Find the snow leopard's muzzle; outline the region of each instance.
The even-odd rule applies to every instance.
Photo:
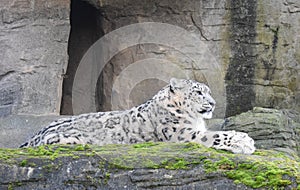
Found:
[[[201,114],[203,118],[208,119],[212,118],[212,114],[215,108],[216,103],[214,99],[209,95],[203,97],[203,101],[204,101],[200,109],[196,111]]]

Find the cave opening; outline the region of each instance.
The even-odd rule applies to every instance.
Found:
[[[70,23],[71,27],[68,44],[68,53],[69,57],[67,69],[63,82],[63,88],[60,113],[62,115],[73,115],[72,104],[72,90],[73,82],[76,71],[81,59],[89,48],[94,43],[103,36],[103,32],[101,23],[101,19],[102,19],[100,10],[94,7],[85,1],[83,0],[71,0]]]

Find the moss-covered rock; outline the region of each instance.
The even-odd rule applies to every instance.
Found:
[[[286,189],[300,189],[300,166],[298,157],[292,158],[288,157],[281,153],[264,150],[259,150],[253,155],[237,155],[204,147],[198,144],[190,143],[181,144],[171,143],[142,143],[144,144],[126,145],[109,145],[101,147],[95,146],[42,146],[37,148],[19,149],[0,149],[0,188],[13,189],[106,189],[145,189],[149,188],[162,189],[168,189],[176,186],[177,189],[191,188],[198,189],[244,189],[263,188]]]

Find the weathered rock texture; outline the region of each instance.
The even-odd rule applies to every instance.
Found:
[[[234,130],[248,133],[255,141],[255,147],[262,149],[269,149],[281,151],[293,155],[300,155],[300,118],[299,113],[286,110],[280,110],[261,108],[257,107],[252,110],[242,114],[235,116],[226,119],[223,125],[222,130]]]
[[[220,71],[217,76],[221,82],[217,84],[211,83],[205,76],[211,75],[203,63],[194,63],[188,56],[176,49],[159,44],[139,44],[125,49],[113,57],[106,65],[98,81],[96,93],[92,95],[98,110],[124,109],[143,102],[168,82],[155,78],[151,78],[151,71],[148,76],[133,87],[124,86],[121,91],[113,91],[113,86],[118,76],[129,66],[140,61],[152,59],[153,62],[160,60],[167,60],[184,72],[186,77],[209,83],[213,90],[213,95],[218,103],[214,116],[221,118],[234,115],[251,109],[256,106],[295,110],[300,111],[299,78],[299,35],[300,19],[299,2],[295,0],[280,0],[267,2],[258,0],[252,1],[243,0],[238,2],[229,0],[213,1],[194,0],[190,1],[172,1],[164,0],[144,1],[132,0],[128,1],[108,0],[80,0],[71,2],[67,0],[53,1],[14,0],[9,2],[4,1],[0,2],[0,29],[1,33],[0,42],[1,53],[0,72],[0,116],[18,113],[35,114],[73,114],[72,107],[72,86],[77,67],[81,59],[91,45],[104,35],[130,24],[146,22],[162,22],[181,27],[200,39],[203,43],[198,45],[207,49],[214,57]],[[112,107],[112,97],[114,93],[123,96],[123,91],[130,91],[127,107],[121,106]],[[124,84],[136,76],[132,74],[123,80]],[[63,76],[65,77],[63,98],[61,96]],[[84,107],[84,101],[79,101],[74,103]],[[179,72],[175,72],[174,76],[182,77]],[[89,108],[84,111],[95,111]],[[70,24],[72,29],[69,37]],[[200,64],[199,68],[194,66]],[[146,68],[141,67],[140,71]],[[70,23],[70,13],[72,18]]]
[[[179,72],[173,72],[172,75],[183,78],[189,77],[194,78],[200,81],[207,82],[206,78],[202,74],[207,69],[203,65],[199,68],[192,62],[191,58],[174,48],[159,44],[138,44],[138,45],[126,48],[113,57],[106,65],[99,79],[96,94],[94,94],[98,110],[126,109],[133,106],[144,102],[170,81],[164,81],[156,77],[152,77],[160,70],[166,70],[163,75],[167,75],[167,68],[162,68],[150,69],[143,66],[139,66],[139,70],[126,76],[122,82],[124,84],[121,91],[113,91],[113,86],[117,77],[122,73],[129,72],[126,68],[135,63],[139,63],[144,60],[150,60],[149,64],[163,60],[169,61],[170,68],[176,66],[186,75],[180,75]],[[148,2],[144,1],[129,1],[125,2],[109,1],[98,2],[94,2],[88,1],[98,9],[98,20],[93,23],[95,28],[103,31],[102,35],[107,34],[116,29],[136,23],[147,22],[162,22],[167,23],[187,29],[194,35],[200,36],[200,32],[193,23],[195,19],[199,18],[200,1],[193,1],[183,4],[178,1],[174,4],[166,1],[161,2],[157,1]],[[67,114],[73,114],[71,105],[72,89],[64,89],[67,96],[63,100],[63,106],[62,113]],[[130,96],[127,104],[112,106],[112,96],[116,94],[120,96],[127,93],[122,92],[129,91]],[[141,81],[132,88],[128,84],[132,79],[137,78],[136,75],[145,70],[147,70],[145,79]],[[224,83],[221,88],[215,87],[214,95],[219,99],[224,98]],[[223,116],[225,112],[225,108],[224,101],[219,101],[219,106],[216,111],[216,115]],[[87,49],[76,49],[75,46],[72,50],[75,55],[84,54]],[[71,72],[66,75],[71,76],[65,79],[65,83],[72,83],[74,74]],[[77,68],[80,60],[69,63],[70,69]],[[83,35],[88,36],[92,31],[81,31]],[[83,102],[73,102],[80,106],[84,107]],[[182,43],[180,39],[172,39],[177,43]],[[93,70],[97,70],[98,65],[96,63]],[[208,44],[202,47],[207,50]],[[95,40],[92,36],[89,40]],[[78,42],[81,39],[73,39]],[[200,43],[195,46],[202,46]],[[116,47],[112,43],[111,47]],[[161,33],[166,32],[162,30]],[[89,111],[85,109],[84,112]],[[143,36],[142,32],[140,35]]]
[[[27,189],[62,189],[66,190],[81,189],[179,189],[216,190],[251,189],[255,188],[266,189],[296,189],[300,182],[300,166],[298,161],[283,156],[275,152],[261,151],[257,151],[255,155],[250,156],[240,155],[234,155],[230,153],[205,148],[196,144],[159,144],[148,143],[128,146],[124,145],[113,145],[101,147],[86,147],[78,146],[74,148],[66,147],[40,147],[36,149],[0,149],[0,188],[20,190]]]
[[[221,69],[218,77],[224,83],[216,84],[208,84],[216,91],[212,92],[218,103],[215,115],[217,117],[231,116],[251,109],[256,106],[276,108],[294,109],[300,111],[299,101],[300,95],[299,55],[300,3],[295,0],[280,0],[267,2],[259,0],[251,1],[243,0],[238,2],[233,0],[209,1],[194,0],[190,1],[171,1],[165,0],[143,1],[133,0],[127,1],[109,0],[105,1],[91,0],[85,0],[99,10],[98,22],[94,22],[94,26],[102,31],[102,35],[107,34],[114,30],[130,24],[142,22],[163,22],[184,28],[200,39],[214,56]],[[149,58],[165,59],[178,66],[185,72],[188,77],[201,81],[208,82],[202,73],[211,74],[202,67],[195,69],[187,56],[171,48],[156,44],[140,44],[133,47],[128,48],[116,55],[106,66],[98,82],[98,89],[95,100],[98,105],[98,110],[112,110],[111,98],[114,93],[122,94],[123,92],[114,92],[112,88],[117,77],[132,63]],[[138,104],[149,97],[160,87],[166,84],[166,82],[151,77],[142,81],[133,89],[123,88],[124,91],[131,91],[128,107]],[[80,50],[74,49],[75,55],[82,54],[88,49]],[[70,104],[66,109],[65,113],[72,114],[72,108]],[[71,96],[69,91],[65,101],[70,102]],[[68,67],[75,68],[78,63],[74,62]],[[124,83],[130,79],[124,78]],[[154,85],[158,88],[148,88]],[[135,77],[133,73],[129,78]],[[72,80],[72,76],[66,80]],[[92,32],[88,31],[86,36]],[[119,108],[124,109],[121,105]]]
[[[0,1],[0,54],[1,58],[0,65],[0,116],[19,113],[36,114],[40,115],[47,114],[58,114],[60,111],[60,105],[62,89],[62,75],[65,73],[68,59],[67,52],[67,44],[70,27],[69,22],[70,2],[67,0],[49,0],[51,1],[41,0],[37,1],[31,0],[15,0],[11,1]]]
[[[53,115],[49,116],[49,115],[45,116],[25,115],[11,115],[9,116],[0,118],[0,147],[3,148],[17,148],[24,142],[31,137],[37,132],[41,130],[43,126],[44,127],[48,125],[53,121],[62,117],[64,116],[55,116]]]

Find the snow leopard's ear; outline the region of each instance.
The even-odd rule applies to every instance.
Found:
[[[170,92],[175,93],[175,91],[181,89],[185,87],[184,81],[183,79],[171,78],[170,81]]]

